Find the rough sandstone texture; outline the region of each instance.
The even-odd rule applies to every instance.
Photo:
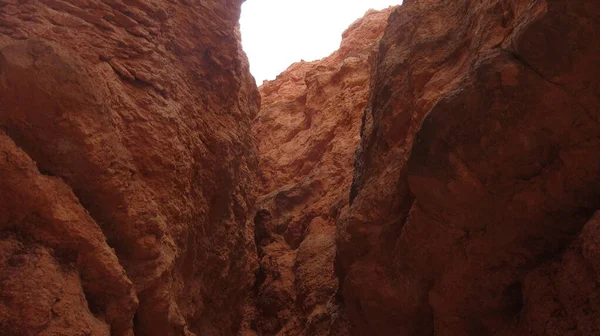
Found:
[[[241,1],[39,0],[35,1],[0,0],[0,335],[235,335],[241,319],[241,307],[257,268],[252,222],[246,218],[255,200],[257,157],[250,124],[258,109],[260,98],[240,46],[237,24]]]
[[[341,289],[353,335],[597,335],[600,331],[600,273],[599,216],[594,214],[600,205],[600,73],[597,65],[600,60],[600,3],[596,1],[409,0],[392,13],[379,49],[370,102],[366,109],[350,198],[350,206],[342,211],[338,223],[336,268],[341,279]]]
[[[254,123],[259,149],[261,188],[263,194],[257,202],[254,224],[260,264],[254,295],[250,303],[242,335],[341,335],[346,333],[343,312],[338,306],[336,296],[339,281],[334,272],[335,246],[335,222],[342,204],[347,201],[352,179],[354,152],[360,140],[360,126],[364,108],[368,102],[371,67],[376,58],[378,42],[382,35],[391,9],[382,11],[370,11],[362,18],[353,23],[344,33],[340,49],[328,57],[318,61],[295,63],[273,81],[266,81],[261,87],[262,107]]]
[[[299,62],[261,88],[263,108],[255,119],[260,100],[239,44],[237,25],[241,1],[39,0],[0,0],[0,334],[5,335],[398,335],[595,336],[600,330],[600,75],[600,2],[581,0],[405,0],[403,6],[381,12],[369,12],[346,31],[340,50],[319,62]]]

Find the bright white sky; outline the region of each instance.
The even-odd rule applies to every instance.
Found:
[[[242,12],[240,21],[243,47],[249,58],[251,71],[259,85],[266,79],[273,79],[280,73],[293,63],[301,60],[310,61],[323,58],[339,48],[342,33],[349,25],[364,14],[369,8],[382,9],[392,5],[400,4],[402,0],[247,0],[242,6]]]

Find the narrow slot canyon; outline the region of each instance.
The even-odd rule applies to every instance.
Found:
[[[256,202],[255,235],[259,260],[259,273],[249,305],[242,335],[341,335],[349,333],[338,293],[339,281],[334,269],[336,250],[336,221],[347,203],[352,182],[355,149],[359,146],[361,122],[369,95],[371,70],[376,60],[378,43],[383,34],[387,18],[395,7],[380,11],[371,10],[345,30],[340,48],[329,56],[317,61],[295,63],[274,80],[264,82],[259,89],[261,96],[261,108],[253,124],[257,140],[259,157],[259,197]]]
[[[600,39],[600,2],[589,0],[405,0],[402,5],[367,12],[344,31],[339,49],[319,60],[295,62],[275,78],[257,85],[244,49],[240,29],[241,0],[0,0],[0,335],[231,336],[600,336]]]

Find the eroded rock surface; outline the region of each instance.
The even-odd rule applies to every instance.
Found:
[[[257,202],[257,212],[254,220],[256,239],[260,260],[260,266],[253,303],[251,301],[243,335],[341,335],[346,333],[344,315],[337,302],[336,295],[339,282],[334,272],[335,246],[335,221],[342,205],[347,201],[352,175],[355,148],[359,144],[361,118],[369,96],[371,66],[375,61],[378,44],[391,10],[371,11],[348,28],[344,34],[340,49],[328,57],[318,61],[295,63],[274,80],[265,82],[260,89],[262,100],[261,110],[254,122],[260,155],[260,175],[263,195]]]
[[[596,64],[600,59],[600,3],[592,1],[475,1],[423,0],[408,1],[391,15],[381,45],[356,163],[349,208],[343,211],[338,222],[338,267],[342,281],[342,292],[353,335],[598,335],[600,323],[598,216],[592,217],[600,205],[600,73]]]
[[[320,61],[298,63],[257,91],[239,43],[237,23],[241,1],[36,0],[0,0],[0,335],[410,335],[595,336],[600,330],[600,74],[600,5],[597,1],[439,0],[406,0],[402,7],[369,12],[346,31],[340,50]]]
[[[240,45],[237,25],[241,1],[181,1],[61,0],[17,1],[0,1],[0,330],[2,335],[227,335],[235,335],[241,319],[241,306],[254,278],[256,262],[252,223],[246,218],[253,203],[258,160],[250,129],[260,99]]]

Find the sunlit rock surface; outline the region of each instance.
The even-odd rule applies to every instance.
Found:
[[[260,264],[253,300],[249,305],[244,335],[336,335],[345,333],[346,324],[343,311],[339,306],[336,296],[339,281],[334,273],[335,245],[335,221],[341,208],[347,201],[351,183],[355,150],[360,140],[361,117],[368,100],[371,68],[376,59],[378,44],[392,9],[381,11],[371,11],[351,25],[344,34],[340,50],[320,61],[295,63],[272,81],[266,81],[260,88],[263,106],[254,122],[260,155],[260,176],[263,196],[258,199],[254,225]]]

